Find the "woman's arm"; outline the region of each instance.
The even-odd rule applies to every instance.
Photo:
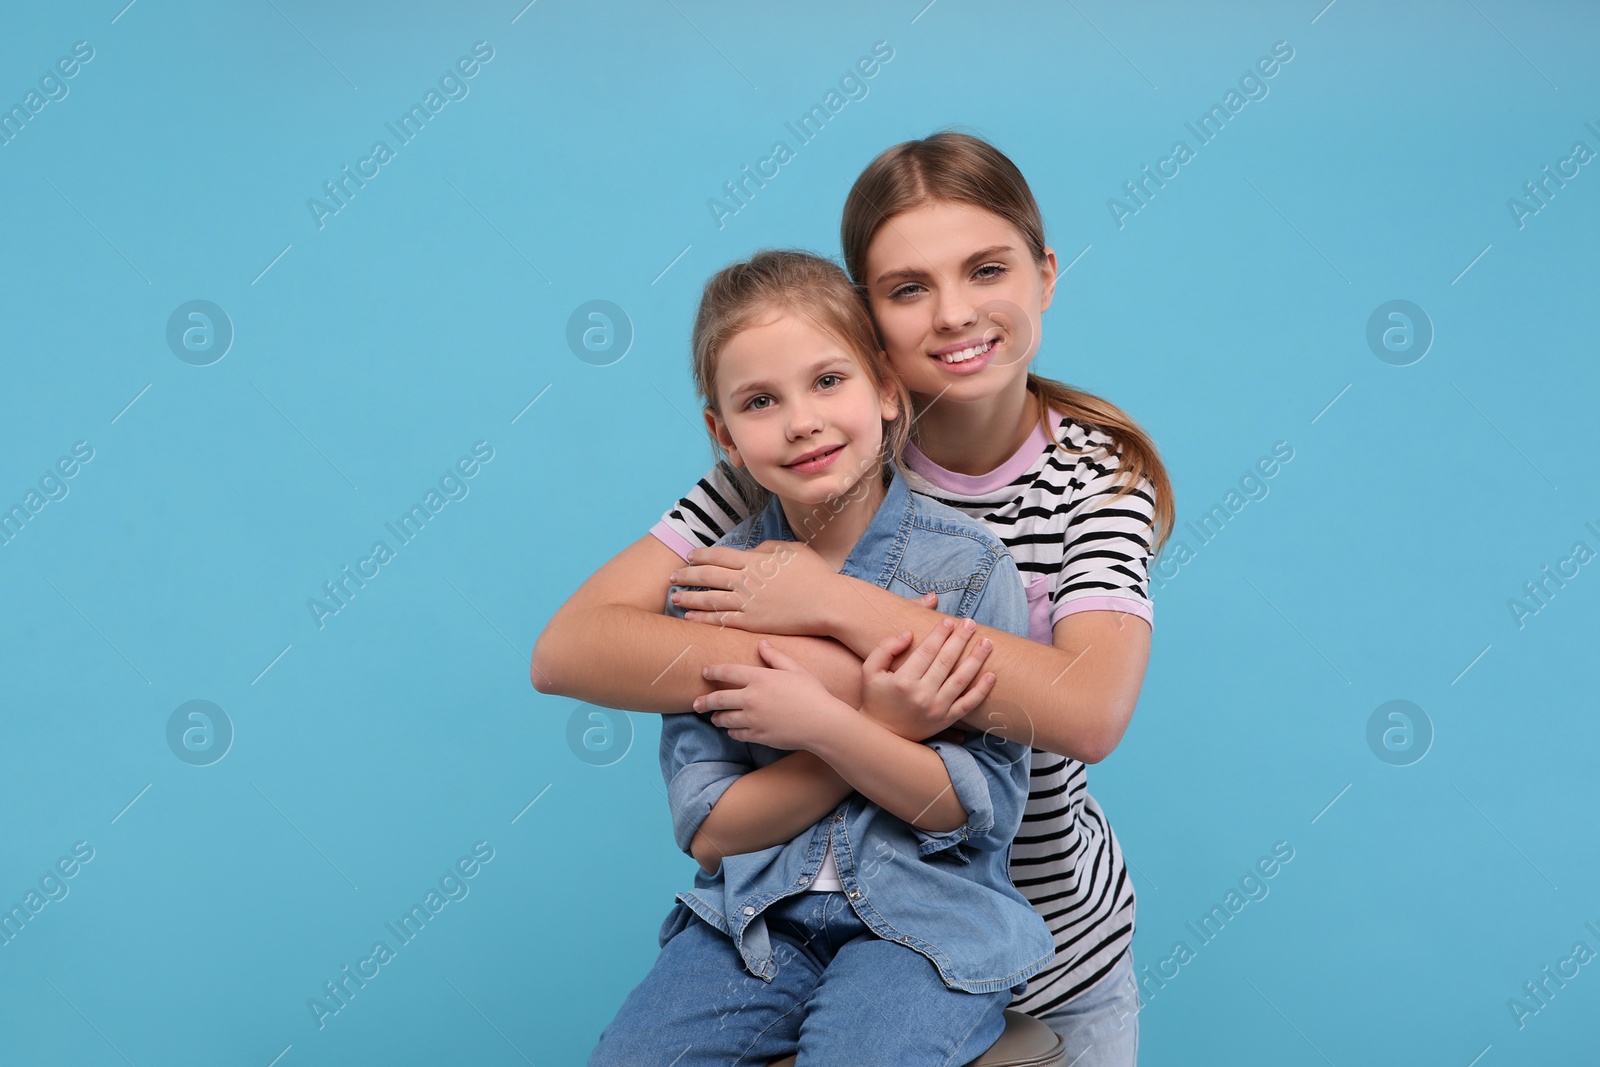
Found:
[[[535,644],[530,671],[535,688],[542,693],[566,696],[602,706],[663,713],[688,712],[694,699],[715,690],[704,674],[714,664],[761,662],[755,648],[763,635],[687,621],[662,614],[670,575],[683,561],[656,537],[647,535],[618,554],[580,587],[551,619]],[[738,789],[764,799],[767,809],[782,808],[781,822],[764,827],[758,839],[737,821],[725,831],[728,841],[741,846],[734,852],[753,851],[789,839],[833,810],[853,789],[828,764],[810,751],[799,751],[741,778]],[[860,702],[861,659],[828,638],[779,636],[772,638],[843,700]],[[788,837],[778,836],[787,825],[798,825]]]
[[[1138,615],[1096,609],[1067,615],[1054,625],[1052,646],[980,624],[975,637],[991,639],[994,648],[985,667],[999,678],[984,704],[960,721],[974,728],[1093,764],[1105,758],[1119,743],[1136,705],[1148,661],[1151,630]],[[863,657],[885,637],[903,630],[926,636],[945,616],[867,582],[830,571],[803,546],[786,546],[791,559],[780,568],[770,566],[777,542],[746,550],[718,547],[693,550],[690,565],[677,571],[682,582],[707,588],[678,594],[689,620],[730,628],[783,629],[792,633],[829,634]],[[955,722],[953,716],[934,713],[882,722],[899,735],[920,740]],[[759,584],[760,596],[747,595],[745,588]]]
[[[986,668],[997,676],[994,687],[985,703],[961,720],[967,726],[1088,763],[1103,761],[1119,744],[1136,706],[1149,658],[1152,630],[1141,617],[1128,613],[1095,609],[1065,616],[1054,625],[1052,646],[981,625],[976,632],[994,643]],[[841,576],[841,580],[853,583],[853,595],[866,600],[875,609],[843,614],[837,619],[836,636],[853,650],[870,650],[878,640],[900,628],[924,634],[942,618],[941,614],[900,598],[872,584]],[[924,724],[930,732],[947,724],[941,719]],[[905,733],[924,727],[905,723]]]
[[[541,693],[566,696],[601,706],[647,712],[672,713],[688,711],[693,700],[715,688],[704,675],[705,667],[723,663],[758,664],[757,642],[767,635],[664,616],[670,574],[683,566],[683,561],[657,538],[648,534],[619,553],[579,587],[550,620],[534,646],[530,673],[534,687]],[[770,639],[822,681],[830,692],[851,705],[861,702],[861,659],[837,642],[824,637],[774,636]]]

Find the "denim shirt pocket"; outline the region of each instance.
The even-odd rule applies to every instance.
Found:
[[[904,561],[892,577],[887,588],[905,598],[914,599],[933,591],[939,599],[935,611],[954,617],[965,617],[970,614],[970,606],[984,586],[970,573],[960,574],[951,572],[950,568],[927,567],[928,560]],[[927,572],[940,576],[935,578],[924,577]],[[924,564],[913,569],[907,563]]]

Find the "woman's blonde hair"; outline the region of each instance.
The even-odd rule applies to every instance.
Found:
[[[786,314],[801,316],[837,341],[857,360],[880,394],[889,388],[897,396],[897,417],[884,423],[882,458],[885,464],[899,464],[910,433],[910,394],[893,369],[881,347],[868,309],[843,269],[825,258],[799,250],[759,250],[749,260],[732,264],[711,277],[704,287],[692,334],[693,375],[704,406],[721,416],[716,390],[716,372],[722,350],[739,332]],[[732,468],[753,511],[763,506],[770,494],[741,468]],[[719,460],[724,458],[719,442],[712,443]]]
[[[877,156],[858,177],[847,198],[840,227],[846,267],[865,297],[867,280],[866,257],[871,241],[884,224],[899,213],[937,200],[968,204],[999,216],[1023,234],[1035,263],[1043,263],[1046,245],[1041,210],[1017,166],[999,150],[974,135],[944,130],[928,137],[895,145]],[[1026,386],[1036,401],[1040,420],[1051,440],[1066,451],[1074,451],[1058,440],[1048,412],[1052,407],[1082,425],[1102,431],[1112,439],[1125,476],[1116,497],[1134,492],[1141,480],[1148,479],[1155,493],[1152,556],[1158,555],[1175,523],[1170,479],[1154,442],[1127,413],[1108,401],[1064,383],[1029,373]]]

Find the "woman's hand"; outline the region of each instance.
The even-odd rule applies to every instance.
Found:
[[[737,664],[720,664],[705,668],[705,678],[737,687],[721,689],[694,700],[695,712],[710,711],[713,724],[727,729],[732,739],[787,750],[810,750],[816,739],[836,731],[841,716],[854,716],[858,712],[831,695],[817,678],[806,671],[799,663],[763,639],[757,649],[769,668]]]
[[[889,669],[894,657],[907,650],[913,638],[907,631],[881,641],[863,664],[863,714],[906,739],[921,741],[946,730],[981,705],[993,688],[997,676],[979,671],[993,647],[987,638],[969,643],[977,628],[971,620],[944,618],[897,669]]]
[[[824,636],[829,633],[833,608],[844,580],[815,550],[800,542],[769,540],[747,551],[719,546],[693,549],[686,565],[670,576],[673,584],[706,588],[675,591],[672,601],[686,611],[685,618],[762,634]]]

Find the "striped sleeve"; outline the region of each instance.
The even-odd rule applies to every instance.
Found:
[[[1118,476],[1119,458],[1115,452],[1099,451],[1080,457],[1071,470],[1046,471],[1065,476],[1069,493],[1066,506],[1065,553],[1051,590],[1051,626],[1069,614],[1092,610],[1111,610],[1134,614],[1154,626],[1148,583],[1155,489],[1144,478],[1131,492],[1116,496],[1122,485]]]
[[[651,528],[650,533],[685,560],[692,548],[712,546],[752,513],[752,508],[736,475],[726,462],[719,462]]]

